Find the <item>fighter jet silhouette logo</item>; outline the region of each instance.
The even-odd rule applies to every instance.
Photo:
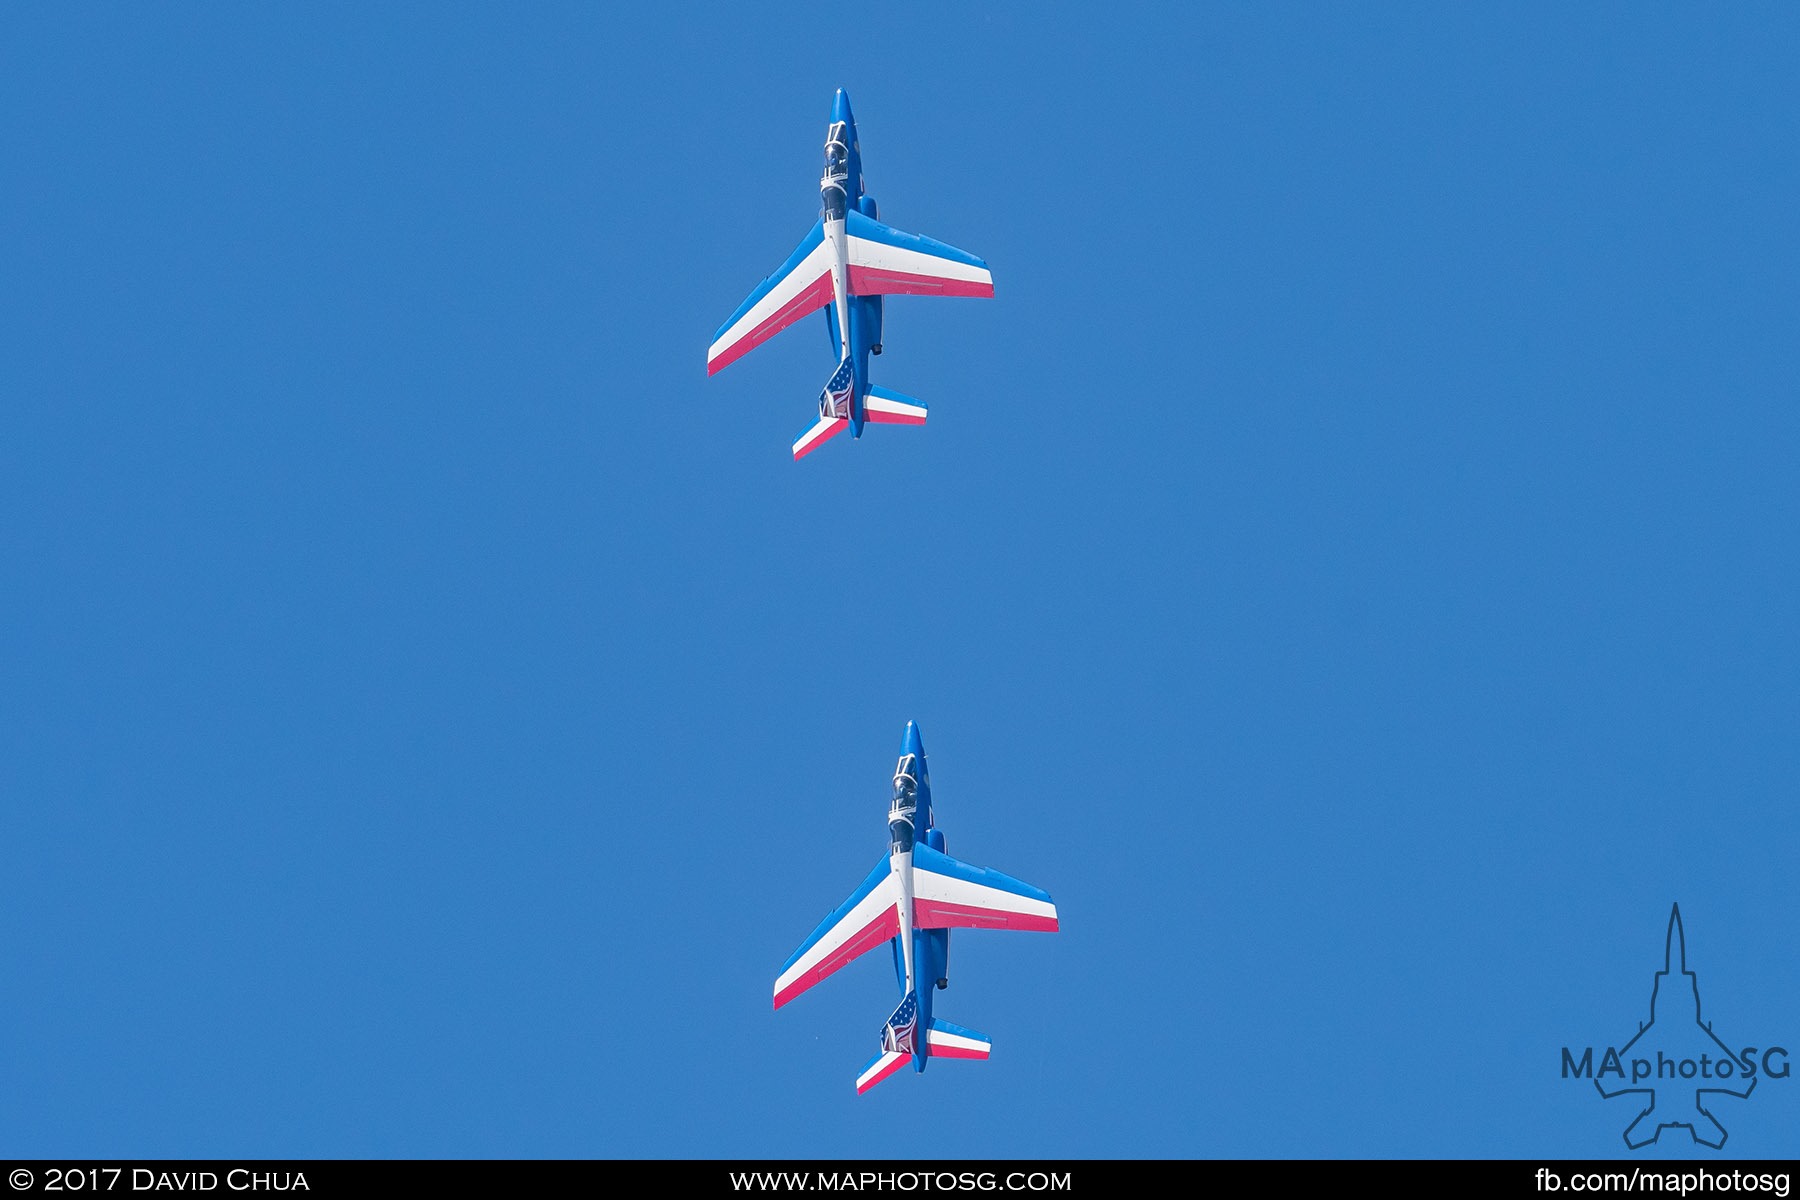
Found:
[[[1686,967],[1685,938],[1678,905],[1673,905],[1666,940],[1664,969],[1655,974],[1649,1023],[1641,1024],[1637,1034],[1619,1050],[1622,1059],[1654,1061],[1656,1087],[1623,1087],[1609,1092],[1597,1076],[1594,1082],[1602,1097],[1609,1099],[1627,1095],[1642,1096],[1647,1103],[1624,1132],[1625,1143],[1633,1150],[1657,1142],[1665,1128],[1687,1128],[1694,1141],[1715,1149],[1722,1147],[1729,1135],[1708,1107],[1708,1096],[1719,1095],[1747,1098],[1756,1085],[1754,1076],[1747,1078],[1741,1091],[1725,1085],[1716,1073],[1695,1070],[1695,1064],[1735,1059],[1732,1051],[1714,1034],[1711,1023],[1702,1019],[1696,975]],[[1710,1075],[1705,1086],[1697,1086],[1696,1075]]]

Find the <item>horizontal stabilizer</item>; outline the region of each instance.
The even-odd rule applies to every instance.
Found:
[[[856,1085],[858,1094],[864,1093],[897,1072],[910,1061],[911,1055],[906,1052],[882,1050],[864,1069],[857,1079]]]
[[[879,386],[871,385],[864,401],[865,419],[871,423],[922,425],[926,423],[927,409],[923,402]]]
[[[1044,931],[1055,931],[1059,928],[1056,908],[1047,892],[1001,873],[959,861],[920,843],[914,847],[914,923],[916,928],[987,928]]]
[[[821,417],[793,443],[793,456],[796,462],[845,429],[849,423],[847,419],[835,417]]]
[[[850,290],[855,295],[907,294],[990,297],[994,294],[992,275],[984,261],[950,245],[892,228],[853,209],[846,215],[847,257]]]
[[[980,1033],[945,1021],[935,1019],[930,1022],[927,1035],[930,1057],[978,1059],[989,1058],[991,1050],[991,1039]]]

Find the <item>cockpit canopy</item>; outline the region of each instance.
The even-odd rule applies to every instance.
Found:
[[[835,122],[829,128],[825,148],[825,164],[820,186],[828,209],[841,210],[847,199],[850,151],[846,122]]]
[[[849,153],[847,126],[845,122],[837,122],[830,125],[825,146],[826,176],[836,175],[847,176]]]
[[[888,820],[890,833],[890,852],[903,852],[911,849],[915,839],[916,781],[911,773],[912,759],[910,755],[902,758],[893,780],[893,796]]]

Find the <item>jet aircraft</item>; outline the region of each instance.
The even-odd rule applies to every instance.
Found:
[[[950,929],[969,928],[1057,931],[1058,913],[1048,893],[998,872],[967,864],[947,855],[944,834],[935,826],[925,753],[916,724],[909,722],[904,732],[887,821],[889,850],[853,894],[824,920],[785,963],[773,988],[776,1009],[862,954],[886,942],[890,944],[903,999],[880,1030],[880,1050],[856,1078],[857,1093],[866,1092],[910,1062],[919,1073],[933,1057],[987,1059],[992,1040],[980,1033],[933,1017],[933,990],[946,988]]]
[[[1636,1150],[1659,1140],[1663,1128],[1685,1127],[1695,1142],[1715,1149],[1723,1147],[1728,1133],[1708,1106],[1714,1094],[1746,1099],[1755,1088],[1755,1076],[1745,1071],[1741,1089],[1736,1086],[1743,1063],[1702,1018],[1696,973],[1686,964],[1685,935],[1678,906],[1673,904],[1666,936],[1664,968],[1654,975],[1650,1022],[1640,1024],[1637,1033],[1618,1050],[1621,1060],[1634,1062],[1633,1084],[1608,1091],[1598,1075],[1593,1082],[1602,1097],[1609,1099],[1632,1093],[1648,1100],[1623,1134],[1627,1146]],[[1707,1079],[1677,1076],[1678,1063],[1731,1065],[1731,1074],[1709,1073]],[[1658,1067],[1653,1086],[1643,1087],[1634,1064],[1641,1061],[1648,1067],[1652,1050]]]
[[[881,224],[875,199],[866,193],[855,123],[846,91],[838,89],[826,137],[824,173],[820,183],[822,214],[783,266],[763,281],[719,329],[707,352],[709,376],[815,310],[824,307],[836,367],[820,395],[818,419],[793,442],[796,461],[847,427],[859,438],[865,423],[925,424],[928,409],[921,401],[868,383],[868,357],[882,354],[883,296],[897,294],[991,297],[994,293],[991,273],[983,260],[943,243]]]

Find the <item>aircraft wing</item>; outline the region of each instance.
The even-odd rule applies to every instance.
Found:
[[[708,375],[715,373],[798,320],[832,301],[831,251],[824,238],[822,222],[817,221],[782,267],[763,281],[720,328],[708,350]]]
[[[774,986],[774,1007],[778,1008],[857,957],[899,935],[899,890],[888,858],[884,856],[854,893],[821,923],[794,954],[787,960]]]
[[[994,293],[991,273],[983,260],[947,244],[892,228],[853,209],[846,215],[847,257],[850,290],[857,295],[904,294],[991,297]]]
[[[921,843],[914,846],[914,925],[919,928],[989,928],[1044,931],[1058,930],[1057,909],[1046,892],[1001,873],[958,861]]]

